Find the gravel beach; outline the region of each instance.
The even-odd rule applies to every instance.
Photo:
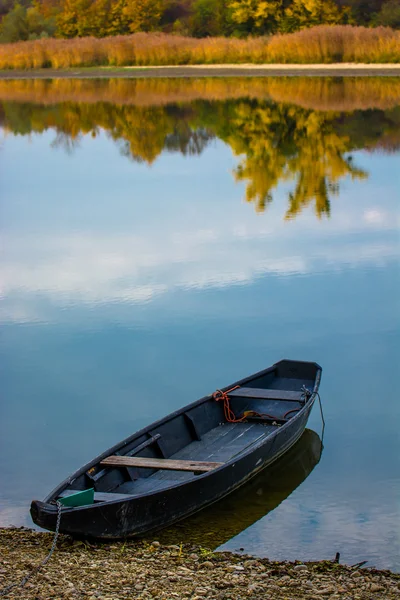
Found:
[[[131,541],[101,545],[74,540],[67,536],[60,536],[56,550],[48,563],[21,588],[13,587],[3,598],[31,600],[69,599],[108,600],[139,599],[241,600],[245,598],[262,599],[316,599],[324,598],[345,600],[390,599],[397,600],[400,596],[400,574],[368,568],[343,566],[334,562],[300,563],[277,562],[229,553],[213,553],[202,547],[189,545],[164,545],[157,541]],[[0,594],[4,587],[18,582],[45,558],[51,546],[54,535],[25,529],[8,528],[0,530]]]

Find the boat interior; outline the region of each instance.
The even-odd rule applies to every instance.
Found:
[[[77,471],[70,484],[57,489],[51,500],[59,500],[67,506],[79,506],[92,503],[123,500],[129,497],[160,491],[164,488],[185,482],[201,474],[215,469],[251,448],[294,417],[309,399],[314,388],[318,366],[312,363],[301,363],[294,361],[281,361],[266,371],[241,381],[236,386],[208,397],[175,413],[111,449],[111,453],[85,471]]]

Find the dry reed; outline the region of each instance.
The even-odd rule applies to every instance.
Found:
[[[127,36],[118,36],[99,39],[91,37],[66,40],[48,39],[0,45],[0,69],[30,69],[45,68],[64,69],[77,67],[100,66],[122,67],[130,65],[137,66],[244,63],[304,63],[362,62],[367,63],[400,63],[400,31],[382,27],[374,29],[348,26],[319,26],[291,34],[274,36],[270,38],[250,38],[243,40],[228,38],[213,38],[199,39],[156,33],[139,33]]]
[[[323,64],[347,62],[362,63],[400,63],[400,32],[387,27],[369,28],[346,25],[336,26],[322,25],[290,34],[273,36],[268,45],[268,61],[272,63],[280,63]]]

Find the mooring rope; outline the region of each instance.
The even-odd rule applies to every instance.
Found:
[[[323,427],[322,426],[321,440],[322,444],[323,442],[325,427],[325,421],[322,407],[322,403],[321,398],[319,392],[316,392],[319,402],[320,411]]]
[[[43,561],[37,566],[33,568],[31,572],[26,575],[19,583],[14,583],[7,586],[0,590],[0,596],[4,596],[8,594],[11,589],[25,586],[26,583],[45,566],[50,559],[56,547],[58,537],[61,518],[62,504],[58,501],[56,502],[57,508],[57,519],[55,533],[50,551]]]
[[[301,408],[294,408],[289,410],[281,417],[276,416],[251,410],[246,411],[239,417],[237,417],[231,408],[230,403],[229,393],[241,387],[237,385],[225,391],[218,389],[212,395],[215,401],[223,401],[224,413],[226,421],[230,423],[238,423],[246,421],[247,418],[254,417],[270,419],[279,421],[280,420],[285,420],[288,414],[294,412],[298,412]],[[313,393],[304,386],[301,390],[304,397],[304,404],[309,396]]]

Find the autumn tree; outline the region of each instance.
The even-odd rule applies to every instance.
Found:
[[[57,17],[57,32],[60,37],[70,38],[85,35],[89,35],[88,26],[88,14],[91,4],[91,0],[62,0],[61,7],[61,11]]]
[[[349,8],[344,6],[341,9],[334,0],[294,0],[285,8],[281,26],[281,30],[285,32],[289,32],[304,28],[322,24],[337,24],[349,22],[351,19],[351,12]]]
[[[44,18],[48,19],[54,17],[61,12],[61,4],[60,0],[35,0],[32,4]]]
[[[126,0],[125,5],[122,11],[129,23],[129,29],[132,33],[140,31],[154,31],[160,23],[163,12],[164,6],[163,0]]]
[[[231,12],[232,21],[238,25],[238,32],[245,33],[252,33],[260,35],[276,31],[282,12],[283,0],[228,0],[227,5]]]

